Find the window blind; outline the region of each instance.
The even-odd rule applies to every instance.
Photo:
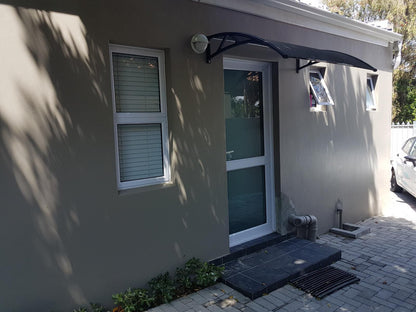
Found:
[[[116,108],[116,112],[160,112],[160,103],[159,66],[157,57],[133,55],[118,53],[113,53],[112,56]]]
[[[123,182],[161,176],[164,174],[163,165],[162,141],[161,124],[120,124],[117,126],[118,132],[118,142],[120,173],[120,181]]]
[[[110,44],[110,51],[114,117],[116,145],[118,188],[122,190],[138,187],[163,183],[170,181],[170,174],[169,153],[167,131],[165,70],[164,54],[162,50],[115,45]]]

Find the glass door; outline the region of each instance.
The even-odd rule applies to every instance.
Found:
[[[230,247],[270,233],[275,229],[273,216],[274,198],[272,146],[272,120],[270,86],[270,67],[269,63],[224,59],[224,101],[226,132],[226,157],[229,217]]]

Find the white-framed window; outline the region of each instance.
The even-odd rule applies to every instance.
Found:
[[[375,87],[376,77],[371,75],[368,75],[366,81],[366,110],[369,111],[373,111],[377,109],[376,104],[375,91]]]
[[[334,103],[322,75],[321,71],[318,69],[310,69],[309,76],[310,98],[310,105],[311,111],[325,111],[325,107],[329,105],[334,105]]]
[[[170,178],[170,167],[169,160],[167,123],[164,51],[150,49],[130,47],[110,44],[110,58],[115,141],[117,176],[117,184],[119,190],[168,182]]]

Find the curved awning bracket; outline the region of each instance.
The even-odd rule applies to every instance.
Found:
[[[278,48],[271,43],[261,38],[252,35],[236,32],[224,32],[216,34],[207,36],[209,43],[206,52],[206,62],[210,64],[213,58],[218,55],[226,51],[239,46],[247,44],[256,44],[262,46],[268,47],[275,51],[284,58],[289,57]],[[211,39],[217,39],[222,40],[215,52],[211,53]]]
[[[310,60],[307,64],[300,66],[300,59],[297,58],[296,61],[296,73],[299,73],[300,70],[307,67],[314,65],[314,64],[319,63],[318,61],[314,61]]]

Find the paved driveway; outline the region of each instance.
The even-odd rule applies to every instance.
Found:
[[[342,250],[342,258],[334,266],[355,274],[362,280],[358,283],[348,286],[320,300],[288,285],[262,297],[252,301],[226,286],[220,283],[212,287],[151,310],[157,312],[179,312],[190,311],[213,312],[228,311],[232,312],[243,311],[247,312],[290,311],[335,311],[339,312],[356,311],[416,311],[416,199],[406,193],[398,194],[391,193],[392,205],[384,211],[384,216],[376,217],[366,220],[360,223],[371,228],[371,233],[355,240],[336,236],[332,234],[323,234],[318,242],[333,246]]]

